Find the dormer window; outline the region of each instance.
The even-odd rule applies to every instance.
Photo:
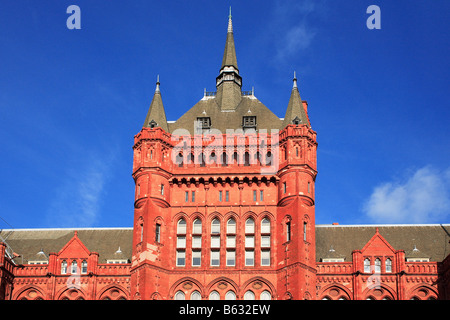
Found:
[[[249,128],[256,128],[256,116],[244,116],[243,119],[243,127],[244,129]]]
[[[198,128],[201,129],[210,129],[211,127],[211,118],[209,117],[199,117],[197,118]]]
[[[149,127],[151,128],[155,128],[157,126],[157,122],[156,121],[152,119],[149,123]]]

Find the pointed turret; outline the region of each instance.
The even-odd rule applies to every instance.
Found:
[[[299,93],[296,75],[294,71],[293,87],[291,93],[290,99],[288,105],[284,119],[282,127],[283,128],[290,124],[305,125],[305,124],[310,128],[310,124],[301,98]]]
[[[222,110],[235,110],[241,99],[241,95],[242,79],[239,73],[237,62],[234,39],[233,32],[231,12],[231,6],[228,22],[227,35],[223,58],[219,76],[216,79],[217,94],[216,96],[218,104]]]
[[[148,127],[152,128],[155,127],[159,127],[168,132],[168,127],[164,108],[161,95],[160,88],[159,76],[158,74],[155,92],[152,101],[144,123],[143,127]]]

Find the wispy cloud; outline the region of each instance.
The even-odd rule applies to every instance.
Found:
[[[319,1],[308,0],[306,1],[288,1],[278,2],[274,11],[274,27],[281,36],[277,38],[277,48],[276,57],[277,61],[282,61],[296,55],[309,47],[317,33],[317,31],[311,25],[308,20],[308,16],[314,13],[318,10],[318,7],[324,5]]]
[[[375,222],[380,223],[428,223],[447,222],[450,217],[450,168],[441,171],[429,166],[416,170],[410,177],[399,181],[386,182],[374,188],[373,192],[365,204],[363,209],[367,216]]]
[[[102,197],[105,192],[105,186],[109,177],[109,173],[112,165],[113,157],[96,154],[92,153],[85,156],[82,161],[72,165],[66,172],[61,174],[63,178],[61,185],[57,186],[57,190],[54,199],[50,205],[47,215],[48,224],[60,227],[88,227],[92,226],[97,222],[100,213]]]

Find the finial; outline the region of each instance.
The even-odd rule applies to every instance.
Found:
[[[298,86],[297,85],[297,81],[296,72],[294,71],[293,86],[293,88],[297,88]]]
[[[232,26],[232,18],[231,11],[231,7],[230,5],[229,18],[228,24],[228,28],[227,32],[230,33],[234,32],[233,31]]]
[[[158,73],[157,78],[156,87],[155,92],[160,92],[160,86],[159,75]]]

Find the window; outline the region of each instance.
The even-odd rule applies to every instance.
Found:
[[[175,294],[174,299],[177,300],[185,300],[185,294],[181,291],[179,291]]]
[[[191,196],[191,201],[194,202],[195,202],[195,191],[192,191]]]
[[[186,236],[177,236],[177,248],[186,248]]]
[[[210,117],[199,117],[197,118],[198,128],[201,129],[210,129],[211,125],[211,121]]]
[[[253,248],[255,245],[254,236],[252,235],[250,235],[245,236],[245,247],[248,248]]]
[[[187,191],[185,191],[185,202],[189,202],[189,192]]]
[[[65,261],[62,261],[61,266],[61,274],[66,274],[67,272],[67,261],[63,260]]]
[[[262,234],[269,233],[270,233],[270,220],[268,218],[264,218],[261,222],[261,232]]]
[[[226,191],[225,196],[225,201],[228,202],[229,200],[229,191]]]
[[[306,241],[307,241],[307,224],[305,221],[303,224],[303,240]]]
[[[366,258],[364,261],[364,272],[366,273],[370,273],[370,259]]]
[[[202,242],[202,237],[200,236],[193,236],[192,239],[192,248],[201,248]]]
[[[75,260],[73,260],[71,266],[71,274],[76,274],[77,272],[77,261]]]
[[[245,265],[248,266],[254,266],[254,250],[246,250],[245,253]]]
[[[287,191],[286,182],[284,182],[283,185],[283,193],[285,194]]]
[[[381,273],[381,261],[378,257],[375,261],[375,273]]]
[[[227,166],[227,162],[228,162],[227,158],[227,154],[224,152],[222,153],[221,162],[222,166]]]
[[[256,116],[244,116],[243,119],[243,127],[246,128],[256,128]]]
[[[312,183],[308,182],[307,191],[309,193],[311,193],[311,184]]]
[[[209,296],[209,300],[220,300],[220,296],[218,292],[216,291],[212,291]]]
[[[190,299],[191,300],[201,300],[201,294],[197,291],[193,291],[195,292],[192,292]]]
[[[290,221],[286,223],[286,241],[290,241],[291,239],[291,223]]]
[[[253,190],[253,201],[257,201],[257,191],[255,190]]]
[[[264,235],[266,236],[261,236],[261,247],[265,248],[269,248],[270,246],[270,235]]]
[[[219,201],[222,202],[223,201],[222,196],[222,191],[219,191]]]
[[[262,250],[261,253],[261,266],[270,266],[270,250]]]
[[[193,234],[201,234],[202,232],[202,223],[200,219],[195,219],[193,223]]]
[[[156,225],[155,232],[155,242],[160,243],[161,241],[161,225],[157,223]]]
[[[263,201],[264,199],[264,191],[262,190],[260,190],[260,201]]]
[[[269,291],[266,290],[262,292],[260,296],[260,300],[271,300],[271,295]]]
[[[85,260],[83,260],[82,263],[81,273],[84,274],[88,273],[87,272],[87,261]]]
[[[164,184],[161,184],[161,191],[160,191],[162,196],[164,196]]]
[[[235,266],[235,262],[236,258],[235,250],[227,250],[226,255],[226,265],[229,266]]]
[[[255,295],[252,291],[248,290],[250,291],[245,292],[244,296],[244,300],[255,300]]]
[[[232,234],[236,233],[236,222],[233,218],[229,218],[231,219],[228,219],[227,224],[227,232],[228,234]]]
[[[211,248],[220,248],[220,235],[212,235],[211,238]]]
[[[220,264],[220,251],[212,250],[211,253],[211,266],[219,266]]]
[[[226,247],[229,248],[235,248],[236,246],[236,236],[234,235],[228,235],[226,241]]]
[[[386,269],[386,273],[391,273],[392,271],[392,263],[391,259],[387,258],[389,259],[386,259],[385,265]]]
[[[200,266],[201,264],[201,251],[197,250],[193,250],[192,253],[192,266]]]
[[[232,291],[231,290],[227,292],[225,296],[225,300],[236,300],[236,294]]]
[[[183,250],[177,250],[176,265],[179,266],[185,266],[185,251]]]
[[[186,234],[186,221],[182,218],[180,219],[179,220],[177,226],[177,234]]]
[[[143,240],[143,223],[141,223],[140,226],[140,242],[144,241]]]
[[[220,233],[220,221],[216,218],[212,220],[211,225],[211,233]]]
[[[252,218],[248,218],[246,221],[245,226],[245,231],[246,235],[248,233],[254,233],[255,231],[255,227],[254,220]]]

